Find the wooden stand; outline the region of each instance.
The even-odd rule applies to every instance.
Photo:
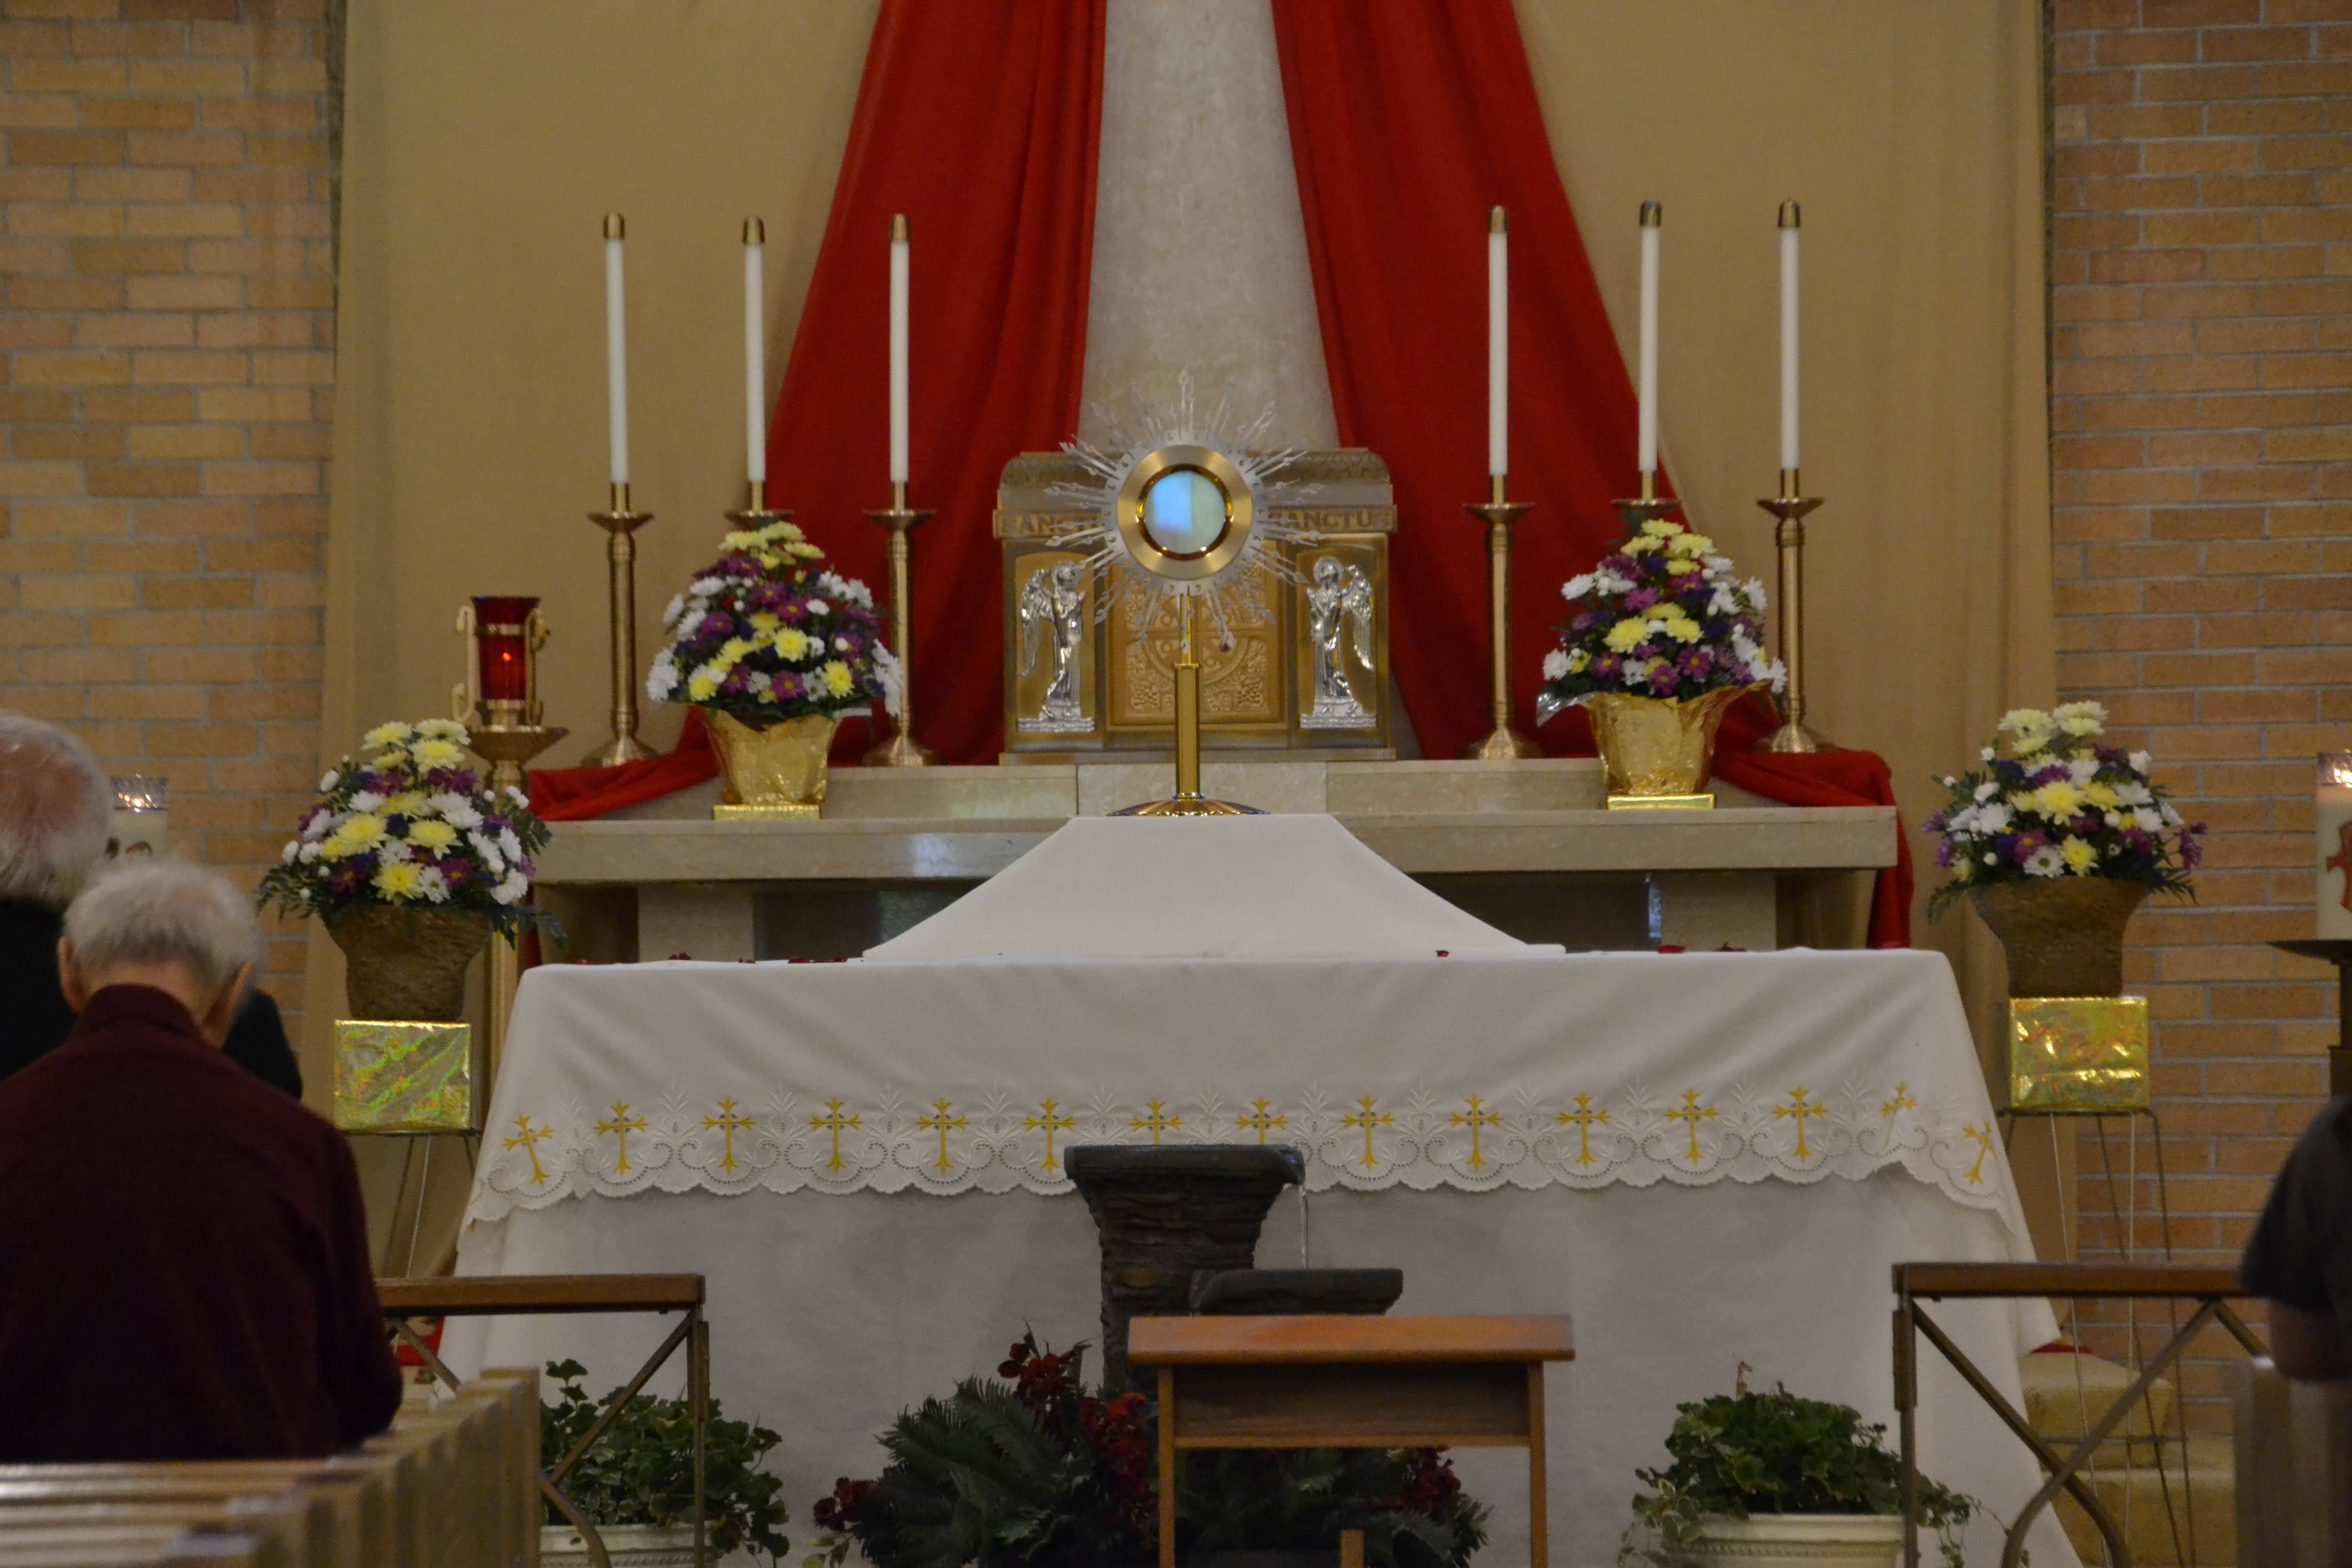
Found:
[[[1176,1458],[1182,1448],[1249,1448],[1524,1447],[1528,1450],[1531,1566],[1549,1568],[1543,1363],[1574,1359],[1570,1321],[1565,1316],[1403,1318],[1307,1315],[1265,1317],[1136,1318],[1129,1326],[1129,1363],[1158,1367],[1160,1568],[1176,1568]]]

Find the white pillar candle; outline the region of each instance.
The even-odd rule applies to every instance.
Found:
[[[1801,216],[1798,203],[1792,199],[1783,203],[1779,213],[1780,331],[1780,468],[1792,471],[1799,468],[1799,246]]]
[[[747,479],[753,486],[762,485],[766,479],[764,397],[763,307],[764,226],[761,218],[747,218],[743,231],[745,421],[747,449]]]
[[[629,483],[624,263],[625,222],[621,214],[609,212],[604,219],[607,338],[609,474],[611,485],[617,487]]]
[[[2352,939],[2352,752],[2320,752],[2315,804],[2315,934],[2322,939]]]
[[[889,382],[890,482],[904,484],[909,479],[908,433],[908,311],[910,249],[908,220],[904,215],[895,215],[891,226],[889,308]]]
[[[1507,220],[1505,209],[1498,205],[1490,209],[1487,250],[1488,289],[1488,473],[1495,477],[1508,472],[1507,420]]]
[[[1657,353],[1660,225],[1663,212],[1659,202],[1643,202],[1640,218],[1640,284],[1638,374],[1638,469],[1652,474],[1657,467]]]

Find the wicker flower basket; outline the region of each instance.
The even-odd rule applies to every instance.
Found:
[[[2144,883],[2101,878],[2064,877],[1991,884],[1970,889],[1969,896],[1979,912],[2004,947],[2008,959],[2009,994],[2013,997],[2113,997],[2122,994],[2122,949],[2127,921],[2151,889]]]
[[[485,947],[491,930],[488,917],[478,912],[446,909],[372,905],[351,910],[329,921],[329,933],[345,954],[347,999],[354,1018],[383,1021],[457,1022],[465,1017],[465,981],[470,962]]]

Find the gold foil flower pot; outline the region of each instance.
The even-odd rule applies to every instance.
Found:
[[[722,768],[722,803],[712,809],[715,820],[774,820],[820,816],[827,785],[827,757],[839,720],[830,715],[803,715],[758,730],[717,709],[705,709],[709,734]]]
[[[356,1020],[336,1021],[333,1073],[334,1125],[347,1132],[392,1133],[465,1132],[478,1130],[471,1026],[464,1023]]]
[[[2011,1110],[2100,1112],[2144,1110],[2150,1104],[2150,1032],[2146,997],[2047,996],[2012,999],[2010,1003],[2009,1056]]]
[[[1709,778],[1716,736],[1725,711],[1752,687],[1723,687],[1689,699],[1651,698],[1614,692],[1595,693],[1582,698],[1604,768],[1608,803],[1611,809],[1657,807],[1706,808],[1715,805],[1711,794],[1703,793]]]

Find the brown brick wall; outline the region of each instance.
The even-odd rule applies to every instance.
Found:
[[[333,351],[321,0],[8,0],[1,16],[0,351],[7,374],[0,393],[0,705],[56,720],[87,738],[112,770],[169,776],[174,845],[249,883],[273,854],[316,774],[325,502]],[[271,961],[272,989],[298,1011],[302,942],[281,931]]]
[[[2055,0],[2053,37],[2053,407],[2056,600],[2063,695],[2099,700],[2212,834],[2197,905],[2153,907],[2135,922],[2128,976],[2157,1013],[2157,1082],[2177,1247],[2211,1260],[2233,1258],[2292,1141],[2321,1103],[2335,1025],[2333,972],[2273,953],[2268,940],[2312,935],[2312,754],[2352,739],[2352,0]],[[2094,1250],[2120,1240],[2093,1146],[2084,1148],[2084,1238]],[[2195,1370],[2187,1392],[2218,1394],[2218,1365]],[[2153,1194],[2143,1186],[2141,1245],[2157,1240]]]

